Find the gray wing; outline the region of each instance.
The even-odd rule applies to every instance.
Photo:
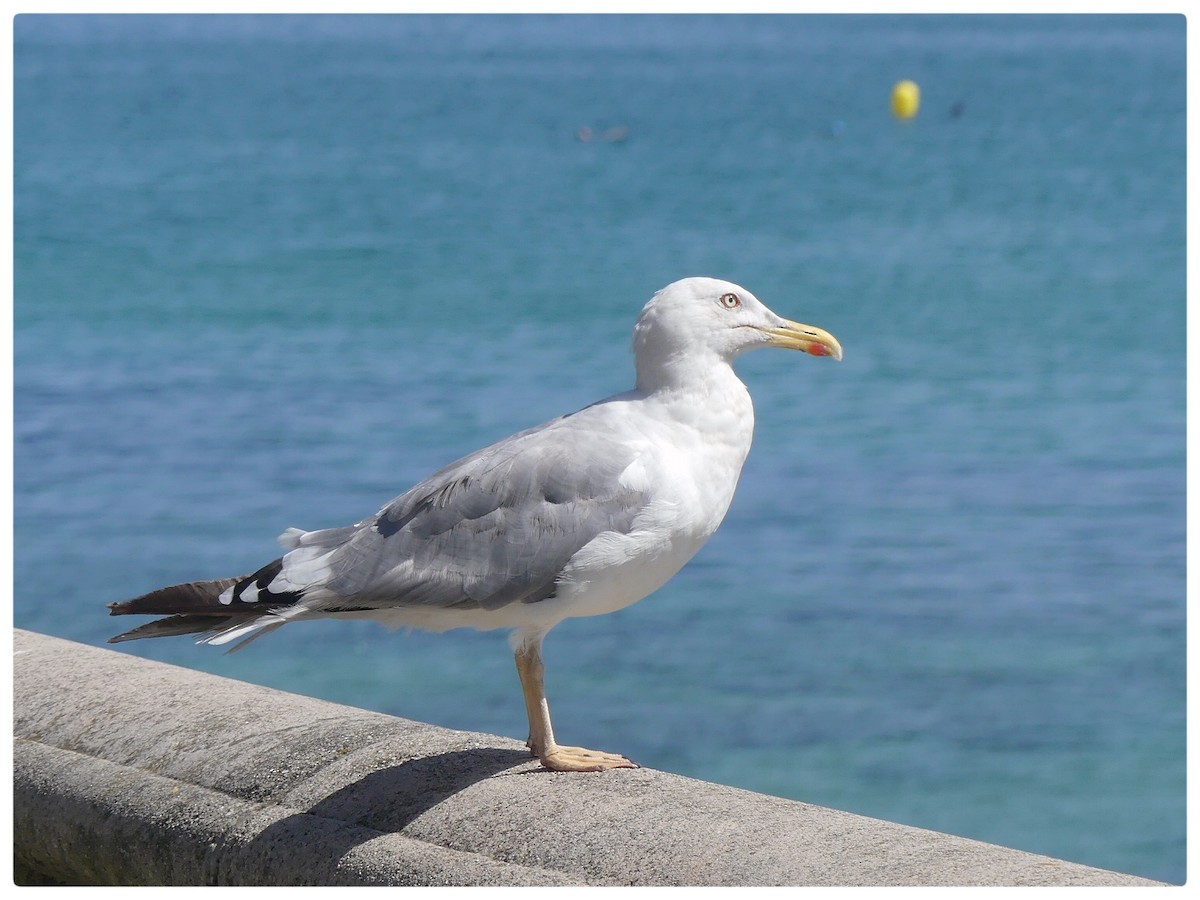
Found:
[[[606,531],[628,533],[637,514],[649,502],[645,492],[622,487],[619,476],[633,460],[637,450],[582,421],[566,417],[516,435],[451,464],[386,505],[373,517],[348,528],[294,534],[295,550],[283,558],[283,578],[303,599],[313,595],[307,606],[329,610],[429,605],[440,607],[494,609],[516,602],[532,603],[554,596],[555,582],[570,558],[594,537]]]

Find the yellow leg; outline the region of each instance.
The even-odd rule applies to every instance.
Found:
[[[556,771],[600,771],[611,768],[637,768],[636,764],[622,756],[576,747],[560,746],[555,740],[544,688],[544,668],[541,657],[541,637],[520,647],[515,652],[516,665],[521,682],[529,721],[529,748],[545,768]]]

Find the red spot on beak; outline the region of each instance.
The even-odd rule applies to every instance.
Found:
[[[814,343],[809,346],[808,352],[814,356],[830,356],[830,350],[822,344]]]

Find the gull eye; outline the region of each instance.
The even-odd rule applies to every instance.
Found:
[[[720,304],[727,309],[735,309],[741,305],[741,298],[735,293],[724,293],[719,299]]]

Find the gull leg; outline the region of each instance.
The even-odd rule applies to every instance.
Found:
[[[541,657],[541,635],[535,639],[518,647],[515,652],[516,665],[521,682],[530,726],[529,738],[527,743],[533,755],[538,757],[543,767],[555,771],[600,771],[611,768],[636,768],[637,764],[619,755],[560,745],[555,740],[544,688],[544,668]]]

